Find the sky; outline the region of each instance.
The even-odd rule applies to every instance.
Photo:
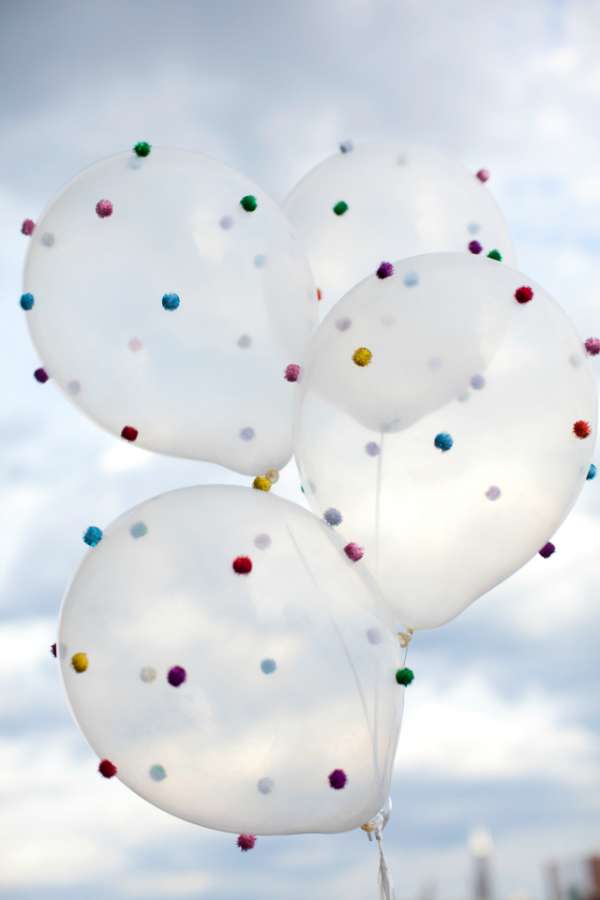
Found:
[[[204,151],[247,174],[280,200],[305,172],[336,150],[340,140],[409,140],[447,153],[474,171],[485,165],[493,174],[489,184],[510,225],[522,271],[545,286],[570,314],[582,339],[600,331],[597,261],[600,244],[600,113],[600,4],[586,0],[509,0],[499,5],[463,0],[323,0],[187,2],[97,2],[0,2],[0,297],[3,313],[0,497],[2,520],[0,655],[0,897],[22,900],[172,898],[324,900],[335,895],[357,900],[376,896],[376,855],[363,833],[260,839],[253,853],[239,854],[233,838],[179,821],[145,803],[116,780],[104,781],[96,772],[97,759],[78,731],[68,711],[49,644],[53,643],[60,600],[84,549],[80,534],[90,522],[107,524],[124,510],[164,490],[205,482],[248,482],[216,466],[156,456],[106,435],[65,401],[51,383],[40,385],[30,375],[38,363],[18,305],[26,240],[18,230],[26,215],[35,219],[68,180],[97,159],[130,147],[137,140]],[[548,561],[538,557],[443,629],[420,633],[410,649],[410,664],[418,676],[408,692],[393,787],[394,815],[384,835],[400,898],[460,900],[471,892],[467,837],[475,826],[487,827],[494,841],[493,863],[497,898],[544,897],[543,865],[554,858],[568,862],[600,848],[600,737],[597,562],[600,536],[600,483],[587,483],[574,511],[555,537],[557,552]],[[274,490],[302,503],[297,475],[290,465]]]

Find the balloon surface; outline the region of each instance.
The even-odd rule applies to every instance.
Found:
[[[498,249],[508,264],[514,264],[516,259],[508,230],[498,206],[488,189],[476,176],[442,155],[420,147],[388,144],[366,144],[330,157],[307,174],[287,196],[284,208],[304,242],[321,296],[320,310],[323,317],[343,295],[375,270],[381,262],[436,251],[450,251],[485,254]]]
[[[291,456],[293,387],[283,377],[287,365],[302,363],[306,343],[317,320],[317,300],[308,263],[281,209],[244,176],[201,154],[154,147],[145,158],[125,153],[103,160],[83,172],[66,187],[38,222],[25,264],[24,291],[34,302],[23,304],[32,337],[48,374],[85,413],[112,433],[161,453],[216,462],[248,475],[283,466]]]
[[[394,615],[396,627],[429,628],[446,623],[481,595],[519,568],[543,546],[568,513],[587,476],[596,430],[596,389],[583,345],[560,306],[536,283],[499,262],[457,254],[429,254],[395,263],[390,278],[368,277],[340,302],[316,331],[301,380],[294,448],[308,502],[335,530],[364,548],[364,559]]]
[[[331,542],[329,527],[305,509],[280,498],[247,488],[212,486],[177,490],[139,505],[114,522],[82,562],[64,602],[60,620],[59,655],[64,684],[78,724],[97,754],[116,766],[119,778],[145,799],[176,816],[218,830],[259,834],[345,831],[369,821],[386,802],[402,714],[404,689],[395,680],[404,657],[398,640],[379,613],[378,592],[367,571],[347,557],[341,541]]]

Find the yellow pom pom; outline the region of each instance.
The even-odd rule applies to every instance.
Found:
[[[258,475],[254,480],[253,484],[253,488],[264,491],[268,492],[271,487],[271,481],[267,477],[263,475]]]
[[[75,671],[79,673],[82,673],[86,671],[88,667],[88,658],[86,653],[82,652],[78,652],[72,656],[71,660],[71,664]]]
[[[265,476],[272,484],[276,484],[279,478],[279,474],[278,470],[274,468],[271,468],[266,471]]]
[[[364,347],[359,347],[354,353],[352,358],[354,362],[357,366],[364,367],[370,363],[372,359],[372,353],[368,348]]]

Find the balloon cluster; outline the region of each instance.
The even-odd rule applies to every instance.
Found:
[[[27,218],[21,228],[31,239],[20,303],[43,363],[36,380],[52,380],[91,418],[122,439],[161,453],[218,463],[254,478],[253,487],[199,486],[161,495],[127,512],[105,530],[90,525],[83,536],[89,549],[64,600],[56,647],[69,702],[106,778],[117,776],[145,799],[185,820],[238,834],[240,850],[252,849],[257,835],[343,831],[361,826],[378,840],[383,896],[392,896],[381,843],[405,690],[415,677],[404,661],[414,631],[443,625],[538,552],[548,558],[556,549],[549,540],[596,469],[591,460],[596,428],[596,393],[587,357],[600,354],[600,340],[581,342],[563,311],[540,285],[511,267],[515,257],[504,221],[486,187],[487,170],[472,175],[423,148],[341,144],[340,152],[306,175],[280,208],[245,177],[206,157],[138,142],[132,150],[94,165],[69,184],[36,224]],[[268,492],[295,453],[310,511]]]

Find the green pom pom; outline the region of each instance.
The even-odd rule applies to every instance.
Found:
[[[252,212],[256,210],[258,204],[255,196],[251,195],[246,195],[240,200],[240,204],[242,208],[248,212]]]
[[[336,203],[333,207],[333,212],[338,216],[343,215],[349,208],[348,204],[342,200]]]
[[[495,249],[492,249],[487,255],[487,257],[496,261],[502,261],[502,255],[499,250]]]
[[[398,684],[406,687],[410,685],[413,681],[415,677],[413,671],[409,668],[401,668],[396,673],[396,680]]]
[[[145,141],[141,141],[136,143],[134,147],[134,151],[138,157],[146,157],[150,154],[151,150],[151,145]]]

